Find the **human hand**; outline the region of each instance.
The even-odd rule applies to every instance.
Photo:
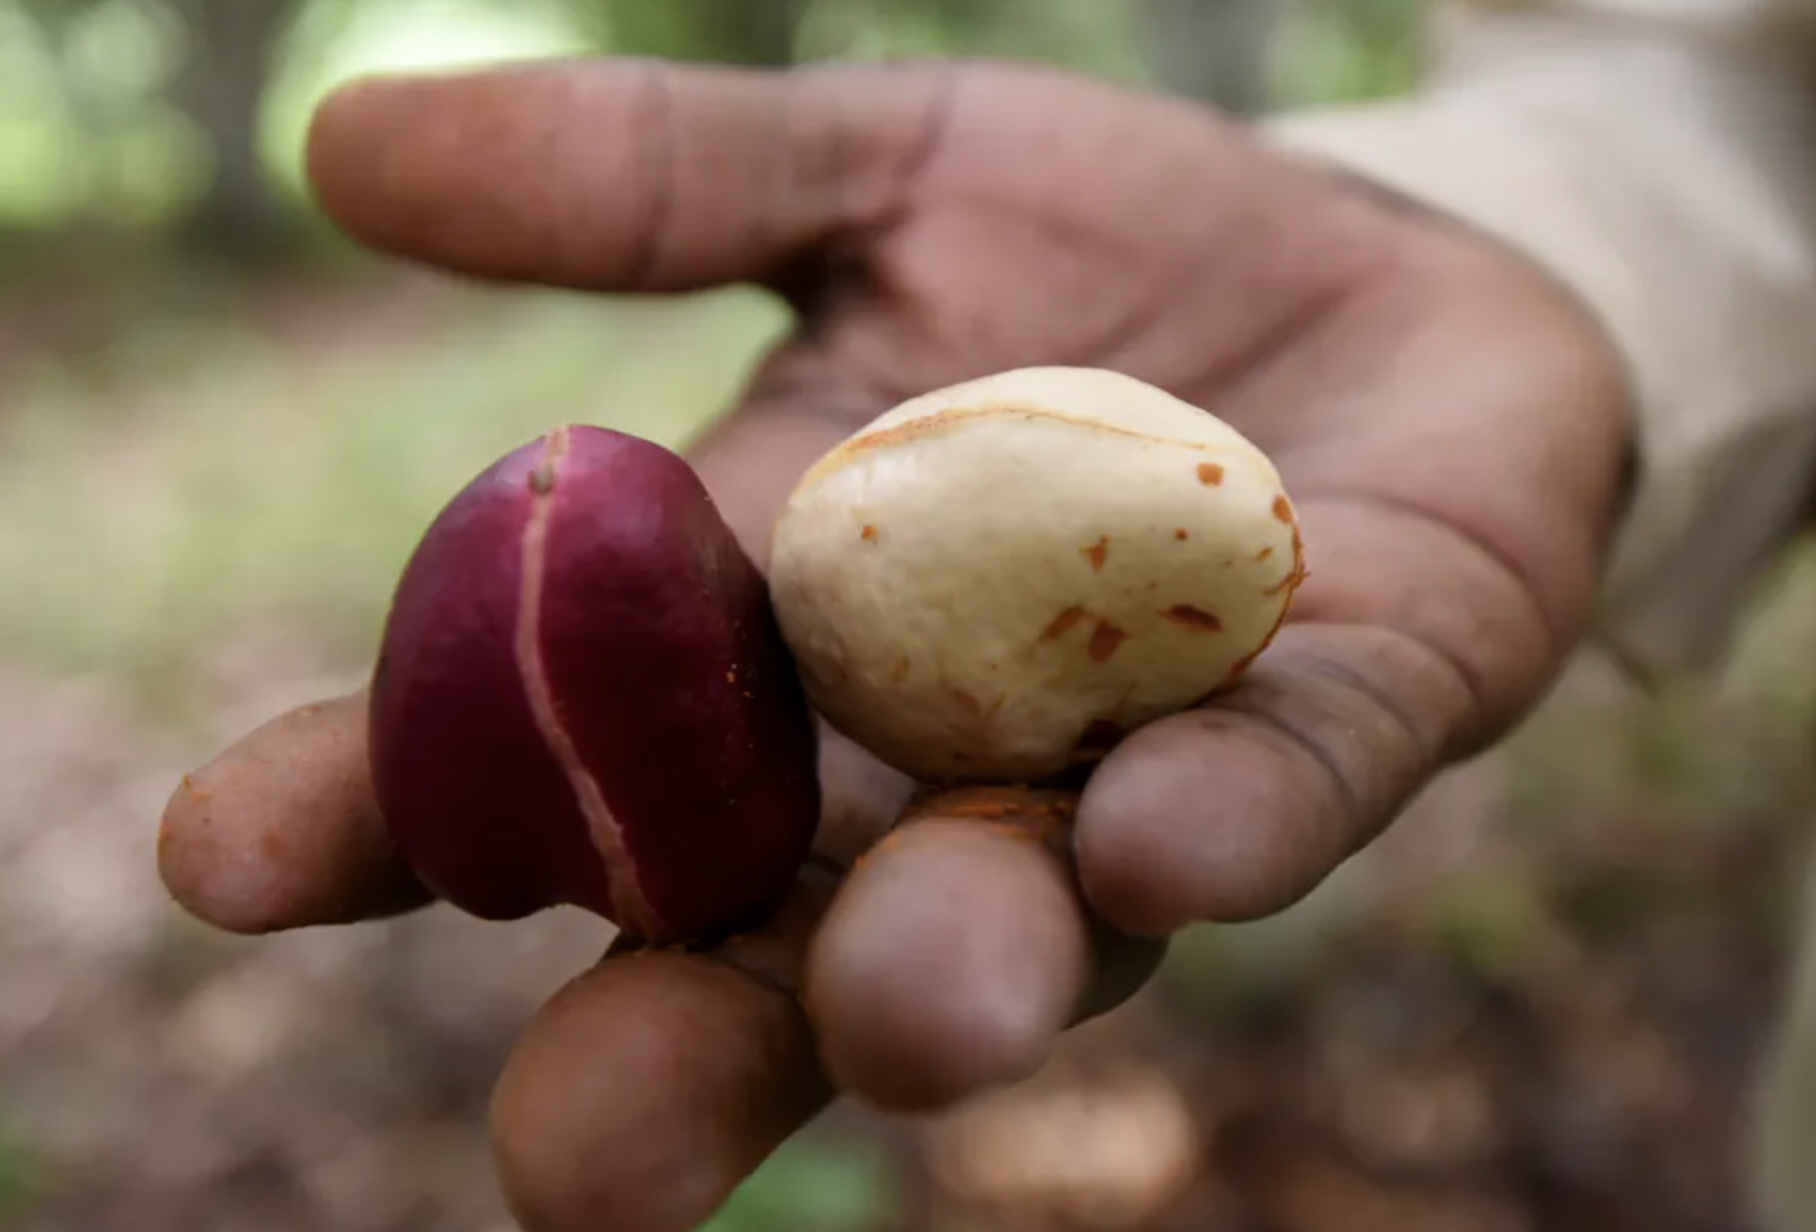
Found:
[[[1617,364],[1576,306],[1523,263],[1459,229],[1351,182],[1294,165],[1201,109],[1038,70],[980,65],[833,67],[776,75],[621,62],[567,62],[353,87],[326,104],[311,138],[311,172],[326,210],[371,248],[474,276],[598,290],[670,293],[754,281],[787,298],[799,328],[757,368],[741,406],[694,450],[694,461],[754,553],[785,492],[814,456],[901,398],[992,371],[1042,363],[1112,367],[1161,386],[1229,420],[1271,455],[1293,493],[1311,570],[1286,629],[1234,691],[1132,734],[1084,787],[1070,847],[1076,877],[1049,875],[960,823],[922,823],[843,874],[899,814],[910,785],[842,740],[827,741],[821,862],[764,928],[706,952],[612,955],[557,994],[525,1032],[498,1085],[492,1120],[503,1185],[532,1232],[682,1232],[704,1218],[769,1151],[843,1088],[891,1107],[933,1107],[1029,1072],[1066,1023],[1127,996],[1151,971],[1167,934],[1191,922],[1245,920],[1287,907],[1376,835],[1438,768],[1495,740],[1546,688],[1584,627],[1618,500],[1625,414]],[[428,900],[388,851],[365,776],[361,699],[352,697],[276,719],[192,778],[164,819],[160,866],[179,902],[222,927],[257,932],[386,916]],[[1096,924],[1084,947],[1061,926],[1082,894]]]

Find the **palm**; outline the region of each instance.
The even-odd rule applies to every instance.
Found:
[[[1573,339],[1568,316],[1533,276],[1476,243],[1351,186],[1322,182],[1257,146],[1247,133],[1195,107],[1092,88],[1044,73],[939,69],[919,82],[918,121],[899,124],[897,174],[877,187],[861,245],[827,244],[771,277],[802,311],[804,329],[762,368],[751,391],[755,405],[822,406],[852,421],[927,388],[1030,363],[1113,367],[1168,388],[1240,427],[1279,463],[1305,524],[1311,575],[1288,630],[1250,687],[1194,722],[1218,726],[1259,707],[1270,735],[1308,754],[1324,797],[1304,818],[1344,811],[1383,820],[1437,760],[1457,755],[1498,733],[1539,690],[1566,650],[1592,591],[1608,475],[1599,463],[1571,472],[1570,459],[1607,457],[1608,420],[1579,412],[1613,396],[1598,354]],[[1086,867],[1113,916],[1156,933],[1206,913],[1156,902],[1155,866],[1146,859],[1128,875]],[[1249,869],[1217,914],[1239,916],[1278,908],[1330,866],[1298,854],[1293,870]],[[1326,747],[1307,706],[1333,708],[1405,755],[1363,767]],[[837,775],[875,793],[868,828],[885,825],[899,787],[840,749]],[[1520,295],[1482,296],[1484,280],[1509,283]],[[1323,832],[1354,843],[1354,825],[1324,824]]]
[[[1100,974],[1187,922],[1251,917],[1287,905],[1373,836],[1437,767],[1498,734],[1544,689],[1585,617],[1616,496],[1622,409],[1613,365],[1585,321],[1533,272],[1458,230],[1269,154],[1246,133],[1198,110],[1045,73],[1001,68],[846,68],[785,77],[581,63],[357,90],[330,105],[318,124],[311,171],[332,214],[367,244],[477,276],[655,293],[759,281],[790,299],[800,328],[759,367],[742,408],[696,453],[697,464],[752,541],[812,455],[888,404],[938,385],[1025,364],[1114,367],[1167,388],[1233,422],[1274,457],[1298,506],[1310,572],[1288,627],[1240,687],[1208,707],[1148,725],[1110,754],[1085,788],[1071,847],[1077,875],[1049,876],[960,824],[940,844],[878,851],[846,882],[812,869],[767,928],[710,953],[606,961],[545,1006],[502,1080],[494,1122],[506,1184],[529,1228],[683,1231],[827,1098],[826,1070],[855,1090],[938,1103],[1027,1068],[1080,1005],[1056,918],[1091,911]],[[421,893],[397,878],[368,797],[348,790],[363,750],[357,732],[322,749],[348,707],[273,724],[196,777],[208,816],[174,805],[165,827],[165,872],[179,898],[204,916],[247,931],[349,920],[415,905]],[[905,784],[836,739],[828,744],[826,850],[850,858],[895,818]],[[813,1024],[793,997],[805,969]],[[307,841],[271,845],[272,827],[294,829]]]
[[[831,393],[882,403],[992,371],[1030,364],[1080,364],[1122,369],[1206,403],[1221,399],[1233,377],[1268,351],[1285,347],[1385,260],[1412,228],[1380,205],[1352,193],[1313,192],[1307,176],[1261,151],[1243,131],[1196,107],[1084,85],[1073,79],[1025,70],[944,68],[920,73],[891,137],[897,147],[851,218],[798,260],[784,261],[765,275],[803,313],[804,339],[782,353],[768,380],[822,381]]]

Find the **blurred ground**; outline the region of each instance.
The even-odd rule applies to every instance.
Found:
[[[155,821],[179,774],[230,736],[285,706],[357,681],[397,567],[440,501],[495,454],[559,420],[587,418],[678,443],[727,394],[778,318],[738,296],[637,309],[537,294],[492,295],[401,276],[274,294],[202,291],[128,335],[26,299],[0,307],[0,1161],[0,1228],[41,1232],[505,1232],[482,1137],[486,1088],[512,1035],[536,1001],[598,952],[601,930],[571,915],[490,927],[438,910],[395,924],[255,941],[215,937],[169,909],[152,870]],[[1809,667],[1816,662],[1816,571],[1801,561],[1778,580],[1725,674],[1641,700],[1585,670],[1499,760],[1447,782],[1383,845],[1300,909],[1260,926],[1190,934],[1140,1002],[1082,1031],[1041,1080],[924,1126],[888,1127],[847,1108],[777,1158],[717,1223],[714,1232],[1058,1232],[1577,1232],[1742,1232],[1735,1201],[1740,1122],[1783,966],[1789,888],[1811,805]]]

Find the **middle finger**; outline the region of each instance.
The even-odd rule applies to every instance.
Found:
[[[526,1232],[687,1232],[708,1218],[773,1150],[821,1111],[833,1094],[816,1057],[812,1034],[796,998],[802,951],[832,892],[835,875],[816,865],[805,868],[790,897],[762,927],[706,952],[647,950],[616,953],[570,982],[542,1008],[518,1042],[493,1092],[491,1126],[500,1182],[513,1214]]]
[[[980,1090],[1027,1078],[1043,1064],[1060,1032],[1084,1014],[1101,1012],[1133,992],[1157,966],[1165,943],[1119,937],[1093,922],[1084,907],[1070,860],[1070,819],[1078,797],[1072,792],[977,788],[931,793],[909,807],[900,825],[857,862],[827,913],[809,951],[804,1001],[820,1041],[820,1054],[836,1085],[878,1107],[924,1112],[949,1105]]]

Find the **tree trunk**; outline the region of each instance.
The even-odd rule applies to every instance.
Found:
[[[209,186],[177,237],[179,244],[195,253],[236,264],[260,264],[288,256],[296,234],[262,166],[258,145],[263,95],[280,41],[288,27],[294,6],[284,0],[170,0],[169,8],[183,23],[187,41],[186,57],[172,88],[172,100],[206,137],[214,164]]]
[[[1268,58],[1282,0],[1136,0],[1138,36],[1143,57],[1161,88],[1209,103],[1236,114],[1250,117],[1266,109],[1272,92]]]
[[[608,6],[616,50],[625,53],[764,67],[785,67],[794,64],[797,33],[810,0],[613,0]]]

